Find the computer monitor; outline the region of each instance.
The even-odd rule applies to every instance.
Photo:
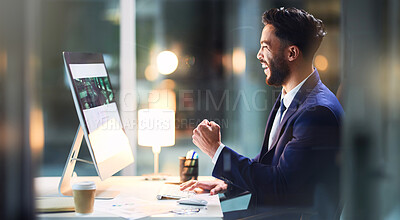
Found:
[[[102,54],[94,53],[85,53],[63,52],[64,62],[68,80],[80,124],[63,172],[59,186],[59,192],[63,195],[71,196],[72,192],[70,183],[76,161],[89,162],[78,158],[78,153],[84,136],[95,168],[100,179],[104,180],[134,162],[133,157],[132,150],[122,124],[108,74]]]

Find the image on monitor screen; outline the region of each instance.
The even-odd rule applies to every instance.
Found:
[[[108,77],[92,77],[90,78],[82,78],[74,79],[79,95],[79,100],[81,104],[82,109],[88,109],[102,105],[109,104],[114,101],[114,96]]]
[[[82,111],[89,134],[93,133],[100,128],[115,129],[123,129],[119,115],[115,99],[105,66],[103,63],[92,63],[90,64],[69,64],[73,80],[73,85],[75,89],[80,108]]]

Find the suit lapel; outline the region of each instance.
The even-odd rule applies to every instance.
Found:
[[[292,101],[283,118],[281,122],[278,127],[276,135],[271,146],[271,148],[267,153],[271,152],[276,146],[277,143],[281,136],[282,132],[282,130],[288,119],[296,112],[298,108],[303,102],[320,80],[319,75],[316,69],[315,68],[315,72],[310,76],[299,90]],[[266,140],[264,138],[264,145],[267,140],[267,148],[268,150],[268,145],[269,133],[270,133],[272,126],[273,121],[275,117],[277,109],[276,108],[275,113],[271,120],[271,114],[269,119],[268,122],[272,121],[268,131],[269,132],[266,136],[268,139]],[[279,102],[280,105],[280,97],[282,96],[279,96],[275,104],[276,105]],[[261,158],[264,157],[262,153]],[[278,107],[279,109],[279,104]],[[275,108],[276,106],[273,107]]]
[[[271,112],[269,115],[267,123],[265,130],[264,139],[260,156],[261,156],[267,152],[268,150],[268,143],[270,134],[275,117],[280,105],[280,101],[281,95],[280,93],[279,95],[275,102]]]
[[[284,116],[281,121],[281,122],[278,127],[277,132],[273,140],[270,151],[271,150],[275,147],[275,146],[281,135],[282,130],[285,124],[288,119],[289,118],[295,113],[297,109],[297,105],[293,105],[293,101],[292,103],[286,111],[285,115]]]

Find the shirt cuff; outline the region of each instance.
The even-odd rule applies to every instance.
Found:
[[[221,144],[218,148],[212,159],[213,164],[217,164],[216,163],[221,152],[225,146],[225,145],[221,143]]]

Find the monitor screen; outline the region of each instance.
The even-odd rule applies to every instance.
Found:
[[[131,148],[129,142],[122,125],[114,95],[111,85],[109,76],[101,54],[63,52],[71,89],[80,123],[84,132],[87,144],[97,171],[101,179],[107,178],[133,162],[133,158]]]

